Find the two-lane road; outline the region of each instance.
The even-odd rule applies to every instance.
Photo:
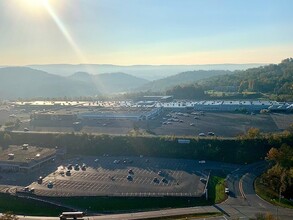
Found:
[[[254,186],[254,182],[255,178],[261,174],[266,168],[266,162],[262,162],[246,166],[242,168],[230,175],[227,180],[231,191],[229,198],[224,202],[217,206],[226,213],[228,218],[235,219],[233,218],[246,219],[253,218],[258,213],[266,213],[270,212],[279,218],[279,219],[290,220],[293,218],[293,210],[279,207],[273,205],[265,201],[255,194]]]

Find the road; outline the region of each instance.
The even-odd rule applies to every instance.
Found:
[[[84,220],[128,220],[141,219],[145,219],[159,217],[165,217],[170,216],[181,215],[199,213],[203,213],[220,212],[215,207],[211,206],[204,206],[202,207],[196,207],[184,208],[172,209],[155,211],[143,212],[134,213],[118,214],[109,215],[84,217]],[[18,215],[19,219],[30,220],[34,220],[38,219],[43,220],[55,220],[60,218],[52,217],[41,217],[19,216]],[[225,219],[222,217],[215,217],[217,218],[212,218],[215,219]]]
[[[260,213],[267,213],[269,212],[276,216],[278,215],[279,219],[286,220],[292,219],[293,214],[293,210],[279,207],[273,205],[265,201],[255,194],[254,188],[253,184],[256,177],[260,175],[265,169],[267,163],[262,162],[249,165],[244,167],[231,174],[227,179],[229,188],[231,192],[229,198],[224,202],[216,206],[220,209],[225,213],[227,218],[234,219],[247,219],[255,217],[255,214]]]

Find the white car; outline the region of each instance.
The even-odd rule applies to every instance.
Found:
[[[200,160],[199,163],[202,164],[206,163],[206,161],[204,160]]]

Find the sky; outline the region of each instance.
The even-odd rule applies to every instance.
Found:
[[[50,64],[78,64],[82,63],[127,65],[148,64],[158,65],[169,64],[188,64],[255,63],[278,63],[283,59],[293,56],[293,0],[163,0],[0,0],[0,66],[11,65]]]

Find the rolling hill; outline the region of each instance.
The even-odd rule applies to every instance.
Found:
[[[0,98],[3,99],[32,98],[38,98],[69,97],[92,96],[102,94],[109,94],[127,91],[136,86],[143,85],[149,81],[142,79],[123,73],[116,73],[96,75],[91,75],[87,73],[81,72],[76,73],[68,77],[64,77],[26,67],[6,67],[4,68],[0,68]]]
[[[231,71],[238,70],[244,70],[249,68],[258,67],[264,64],[251,63],[253,64],[217,64],[195,65],[139,65],[123,66],[107,64],[79,64],[75,65],[69,64],[58,64],[36,65],[31,65],[27,67],[40,70],[50,73],[55,74],[62,76],[69,76],[76,72],[87,72],[93,75],[108,73],[116,73],[121,72],[126,73],[130,75],[149,80],[155,80],[160,79],[177,74],[183,72],[198,70],[227,70]]]
[[[259,98],[269,98],[273,100],[292,102],[293,100],[293,58],[288,58],[277,64],[273,64],[249,69],[242,71],[234,71],[233,74],[220,75],[201,80],[196,83],[191,82],[188,84],[180,86],[175,86],[166,91],[166,94],[173,95],[177,98],[184,99],[192,98],[192,94],[200,94],[202,99],[209,99],[210,97],[204,91],[211,90],[218,92],[229,92],[231,87],[234,91],[221,98],[230,99],[237,99],[242,98],[246,99],[258,97]],[[195,99],[196,95],[193,96]]]
[[[95,95],[100,92],[96,88],[85,82],[72,80],[59,76],[47,73],[43,71],[35,70],[30,68],[24,67],[8,67],[6,68],[0,68],[0,98],[5,99],[27,98],[44,97],[65,97],[63,96],[71,97],[82,96]]]
[[[211,77],[212,76],[216,76],[228,74],[232,74],[234,72],[222,70],[198,70],[196,71],[192,71],[184,72],[171,76],[161,79],[150,82],[140,87],[136,88],[136,91],[145,91],[158,92],[162,92],[175,86],[187,84],[194,83],[200,80]]]
[[[89,83],[93,83],[99,90],[101,93],[106,94],[110,94],[124,92],[130,91],[132,89],[138,86],[142,86],[150,81],[144,79],[133,76],[128,74],[122,73],[109,73],[96,75],[92,75],[85,72],[78,72],[74,74],[68,77],[68,78],[80,81]]]

